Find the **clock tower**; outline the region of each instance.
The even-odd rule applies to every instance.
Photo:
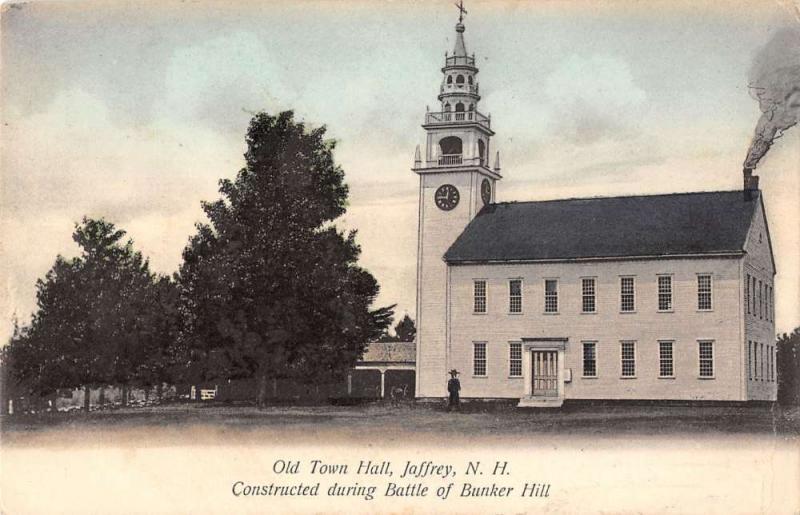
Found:
[[[501,179],[498,152],[493,169],[489,165],[490,139],[493,134],[490,117],[478,111],[480,98],[475,57],[467,54],[464,38],[463,7],[459,6],[461,13],[456,28],[455,48],[452,55],[445,54],[442,82],[438,97],[438,111],[426,111],[423,127],[427,134],[424,155],[417,146],[413,170],[420,179],[417,266],[417,319],[416,396],[421,398],[446,396],[450,343],[447,328],[448,270],[442,256],[483,206],[494,201],[496,182]]]

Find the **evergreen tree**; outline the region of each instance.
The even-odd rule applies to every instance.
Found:
[[[341,377],[363,353],[365,343],[386,328],[387,309],[369,310],[380,288],[373,276],[356,264],[360,251],[353,231],[346,234],[333,227],[332,222],[345,212],[348,191],[342,170],[333,160],[334,142],[324,139],[325,128],[308,129],[288,111],[275,116],[261,113],[252,118],[247,134],[246,165],[233,180],[220,180],[220,200],[202,205],[211,223],[201,224],[185,250],[179,277],[184,336],[189,346],[192,371],[197,379],[258,377],[258,404],[264,404],[268,381],[279,377],[312,378],[319,381]]]
[[[403,318],[399,321],[395,327],[395,333],[399,341],[404,342],[412,342],[415,340],[416,330],[414,321],[406,313]]]

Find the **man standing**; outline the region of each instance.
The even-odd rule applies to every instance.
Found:
[[[456,369],[450,371],[451,378],[448,382],[447,387],[449,395],[449,410],[454,410],[452,409],[460,410],[460,401],[459,399],[460,383],[459,379],[457,378],[458,372]]]

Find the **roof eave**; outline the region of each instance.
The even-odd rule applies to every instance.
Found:
[[[611,261],[629,261],[674,259],[723,258],[734,258],[741,257],[746,253],[742,250],[734,251],[719,251],[699,253],[623,256],[602,256],[557,258],[531,259],[449,259],[446,256],[442,259],[449,265],[480,265],[503,264],[526,264],[549,263],[578,262]]]

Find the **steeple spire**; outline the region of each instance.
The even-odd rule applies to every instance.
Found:
[[[463,34],[465,30],[465,26],[463,24],[463,16],[468,13],[463,6],[463,0],[460,0],[459,4],[455,4],[459,10],[459,20],[456,26],[456,39],[454,51],[454,57],[466,57],[467,55]]]

